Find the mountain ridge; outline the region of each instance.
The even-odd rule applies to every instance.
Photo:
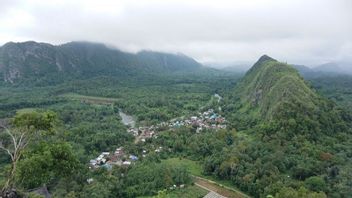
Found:
[[[166,53],[149,51],[143,51],[133,54],[116,49],[110,48],[103,44],[86,42],[71,42],[59,45],[53,45],[46,43],[40,43],[32,41],[18,43],[12,42],[4,44],[0,49],[0,70],[1,76],[5,82],[14,83],[19,80],[29,78],[39,78],[49,75],[53,78],[62,75],[72,76],[74,78],[85,76],[87,77],[101,75],[118,75],[122,76],[129,75],[135,75],[142,72],[147,73],[189,72],[204,68],[201,64],[189,57],[184,55]]]

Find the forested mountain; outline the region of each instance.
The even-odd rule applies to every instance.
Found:
[[[198,70],[202,68],[201,64],[190,58],[184,55],[178,54],[178,55],[148,51],[143,51],[136,54],[128,53],[115,49],[109,48],[102,44],[82,42],[73,42],[57,46],[45,43],[31,42],[16,43],[10,42],[0,48],[0,65],[1,81],[13,83],[20,81],[30,81],[34,79],[43,79],[51,82],[59,81],[65,79],[79,79],[103,75],[121,76],[125,77],[130,75],[174,72],[188,72]]]
[[[302,118],[306,117],[313,118],[310,114],[316,112],[320,114],[334,109],[335,107],[331,102],[324,99],[313,90],[311,88],[298,73],[295,69],[288,65],[279,62],[265,55],[263,55],[246,74],[244,78],[238,84],[233,94],[234,98],[234,104],[236,107],[238,116],[241,120],[245,117],[249,117],[253,121],[263,120],[268,121],[283,118],[288,119],[287,115],[281,115],[282,111],[288,111],[290,116],[294,115],[298,118]],[[296,111],[301,111],[303,115],[298,115]]]
[[[351,193],[351,185],[348,181],[349,176],[352,151],[351,140],[352,128],[351,124],[352,118],[351,114],[339,108],[332,102],[320,96],[307,84],[294,68],[264,55],[259,59],[238,84],[233,92],[226,98],[226,102],[222,109],[227,113],[232,126],[248,136],[247,141],[237,141],[238,147],[233,148],[232,152],[237,158],[235,168],[230,171],[228,176],[243,190],[251,193],[255,196],[261,196],[272,194],[281,197],[287,197],[291,194],[298,196],[302,188],[318,192],[322,191],[330,197],[348,197]],[[217,170],[216,165],[213,171]]]
[[[318,97],[305,83],[303,79],[299,76],[295,69],[284,64],[279,63],[275,60],[265,55],[264,54],[247,73],[238,85],[234,94],[238,99],[236,101],[239,106],[240,104],[239,113],[249,115],[254,119],[261,119],[268,120],[276,116],[277,110],[278,112],[283,104],[298,102],[302,101],[305,104],[313,106],[316,104],[314,102]]]

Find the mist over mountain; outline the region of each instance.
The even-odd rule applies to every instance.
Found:
[[[347,74],[352,75],[352,63],[350,62],[330,62],[328,63],[324,63],[326,64],[319,65],[313,68],[313,70],[319,72],[323,72],[335,74]]]
[[[71,198],[251,198],[352,198],[352,0],[247,0],[219,0],[215,1],[183,0],[31,0],[0,0],[0,198],[32,198],[36,197]]]
[[[293,62],[292,66],[297,70],[298,70],[301,75],[305,77],[312,78],[323,76],[349,75],[352,75],[352,63],[346,62],[330,62],[328,63],[327,63],[315,66],[310,66],[294,64]],[[226,71],[243,73],[244,72],[248,71],[250,68],[249,63],[205,63],[206,66]]]
[[[327,63],[313,67],[310,67],[302,65],[297,65],[293,64],[292,66],[300,72],[300,74],[306,78],[312,78],[333,76],[344,75],[352,75],[352,63],[344,62],[329,62],[331,63]]]
[[[65,78],[69,77],[76,78],[84,78],[101,75],[114,75],[119,76],[134,75],[142,73],[158,74],[162,73],[187,72],[193,72],[202,68],[202,65],[193,59],[181,54],[172,54],[149,51],[142,51],[135,54],[121,51],[117,49],[111,49],[102,44],[85,42],[73,42],[55,46],[47,43],[39,43],[32,41],[19,43],[11,42],[7,43],[0,48],[0,70],[2,81],[13,83],[17,81],[36,78]]]
[[[203,65],[213,68],[225,71],[233,72],[242,73],[246,72],[250,67],[251,63],[247,62],[204,62]]]

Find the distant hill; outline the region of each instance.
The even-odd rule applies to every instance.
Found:
[[[246,62],[211,62],[207,62],[202,64],[208,67],[214,68],[225,71],[226,72],[243,73],[245,73],[249,68],[249,66],[250,64]]]
[[[302,65],[296,65],[292,64],[292,68],[293,67],[303,76],[307,76],[314,75],[316,72],[312,69],[306,66]]]
[[[294,68],[298,70],[300,74],[306,78],[311,78],[335,76],[344,75],[352,75],[352,64],[350,63],[341,63],[343,62],[338,63],[330,62],[332,63],[328,63],[316,66],[312,68],[302,65],[292,65]]]
[[[319,72],[324,72],[336,74],[347,74],[352,75],[352,63],[344,62],[330,62],[328,63],[327,63],[314,67],[313,70]]]
[[[42,78],[54,79],[61,78],[86,78],[94,76],[103,75],[128,76],[143,73],[152,74],[176,72],[189,72],[196,71],[203,68],[201,64],[197,62],[193,59],[181,54],[172,54],[148,51],[143,51],[136,54],[124,52],[116,49],[109,48],[102,44],[83,42],[73,42],[57,46],[45,43],[30,42],[17,43],[11,42],[7,43],[0,48],[0,72],[2,81],[13,83],[20,81]]]

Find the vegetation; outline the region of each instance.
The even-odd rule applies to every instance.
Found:
[[[0,48],[0,70],[1,76],[0,81],[15,84],[30,84],[38,86],[55,85],[69,80],[84,79],[100,76],[113,76],[122,79],[126,79],[137,76],[141,77],[145,75],[157,73],[179,72],[182,73],[198,72],[206,69],[201,67],[201,64],[190,58],[184,55],[179,55],[145,51],[134,54],[120,51],[116,49],[109,48],[102,44],[83,42],[72,42],[57,46],[45,43],[38,43],[31,41],[29,42],[17,43],[9,42]]]
[[[259,60],[240,82],[234,93],[229,95],[226,99],[228,104],[233,102],[234,106],[224,106],[224,110],[233,122],[233,126],[239,129],[245,130],[247,134],[251,134],[251,140],[234,142],[237,147],[233,148],[232,153],[237,157],[236,161],[225,160],[221,163],[230,163],[236,169],[231,169],[229,177],[243,190],[255,196],[275,195],[281,189],[298,190],[302,187],[314,192],[323,192],[331,197],[344,197],[351,194],[350,185],[344,178],[346,173],[350,171],[348,157],[351,153],[351,145],[347,142],[351,141],[351,114],[338,107],[334,103],[323,98],[311,89],[297,73],[289,66],[265,56]],[[212,163],[214,167],[211,172],[216,174],[220,164]]]
[[[53,130],[53,126],[55,121],[55,114],[48,112],[43,114],[35,113],[24,113],[16,115],[12,122],[14,127],[11,129],[6,128],[8,127],[2,126],[4,130],[7,137],[3,137],[0,143],[0,148],[7,154],[8,154],[11,160],[11,167],[9,171],[9,174],[1,192],[4,193],[9,190],[11,190],[14,184],[17,168],[18,163],[26,147],[34,141],[36,141],[37,136],[45,136]]]
[[[205,196],[208,192],[208,191],[194,185],[193,186],[189,186],[183,189],[173,190],[166,191],[168,190],[159,191],[157,196],[151,196],[154,198],[164,198],[162,197],[169,198],[180,198],[178,197],[187,198],[201,198]],[[146,196],[145,198],[147,198]]]
[[[187,171],[182,175],[178,174],[185,170],[183,165],[168,165],[160,164],[158,158],[148,158],[147,162],[143,162],[130,169],[121,169],[113,170],[112,174],[103,170],[95,172],[89,171],[86,164],[91,159],[103,151],[112,151],[123,145],[127,151],[138,153],[143,148],[133,144],[133,135],[126,133],[127,127],[122,124],[118,112],[119,108],[136,117],[139,125],[147,125],[190,114],[208,106],[212,95],[216,92],[221,94],[224,89],[223,84],[232,84],[238,79],[236,75],[222,74],[218,75],[208,74],[190,75],[173,75],[171,80],[168,76],[155,76],[151,79],[141,78],[120,81],[118,77],[100,77],[87,80],[75,80],[53,86],[42,87],[25,87],[21,85],[8,85],[0,87],[1,117],[11,117],[22,114],[40,115],[43,109],[55,112],[58,118],[54,128],[55,133],[48,136],[41,135],[35,143],[24,150],[19,162],[15,182],[18,194],[25,191],[45,185],[55,197],[95,197],[132,197],[146,195],[154,196],[173,185],[182,182],[190,188],[170,193],[193,194],[203,194],[203,191],[190,186],[191,181]],[[8,171],[10,160],[2,155],[0,168]],[[59,160],[73,162],[66,164],[55,163]],[[95,181],[90,184],[86,182],[90,177]],[[149,179],[147,180],[140,180],[138,184],[138,179]],[[57,151],[61,155],[56,155]]]
[[[338,75],[340,76],[336,76],[314,77],[308,77],[309,80],[314,87],[316,89],[323,95],[327,97],[335,102],[343,108],[347,109],[352,112],[352,76],[344,75],[346,76]]]
[[[9,130],[0,130],[1,142],[3,148],[0,152],[0,186],[5,188],[16,187],[17,193],[26,195],[30,189],[46,186],[54,197],[202,197],[206,192],[193,185],[192,175],[205,177],[232,188],[237,188],[255,197],[348,197],[351,193],[351,165],[352,148],[351,144],[352,116],[348,110],[350,101],[348,79],[311,79],[309,84],[290,66],[279,62],[267,56],[263,56],[237,84],[238,75],[203,70],[198,74],[190,72],[166,74],[142,72],[137,74],[122,70],[118,70],[122,74],[113,73],[108,69],[93,75],[96,69],[95,64],[101,63],[109,68],[112,59],[101,60],[102,57],[110,57],[112,52],[104,48],[95,61],[84,68],[85,59],[80,59],[77,63],[82,71],[70,76],[57,76],[45,75],[37,81],[29,75],[13,84],[2,83],[0,87],[0,123]],[[148,126],[180,117],[194,115],[200,111],[209,108],[213,108],[228,120],[226,129],[216,130],[207,129],[198,134],[195,127],[163,128],[156,138],[149,139],[145,142],[134,143],[134,137],[126,131],[128,127],[122,124],[118,112],[122,110],[136,118],[138,126]],[[134,165],[127,167],[114,166],[111,171],[104,169],[90,170],[87,165],[88,161],[103,151],[113,151],[122,145],[127,152],[138,155],[139,159]],[[159,61],[164,55],[145,52],[136,55],[151,65]],[[70,52],[77,47],[82,53],[91,50],[89,46],[70,44],[63,47]],[[23,133],[27,144],[23,147],[16,146]],[[215,92],[224,97],[219,103],[211,98]],[[167,65],[157,64],[158,71]],[[162,152],[152,152],[157,148],[163,147]],[[334,100],[323,99],[321,93]],[[172,67],[165,70],[183,70]],[[142,150],[148,150],[144,158]],[[180,63],[171,56],[170,60]],[[180,184],[185,184],[186,188],[181,188]],[[13,142],[11,135],[16,134]],[[176,190],[169,190],[175,186]]]

